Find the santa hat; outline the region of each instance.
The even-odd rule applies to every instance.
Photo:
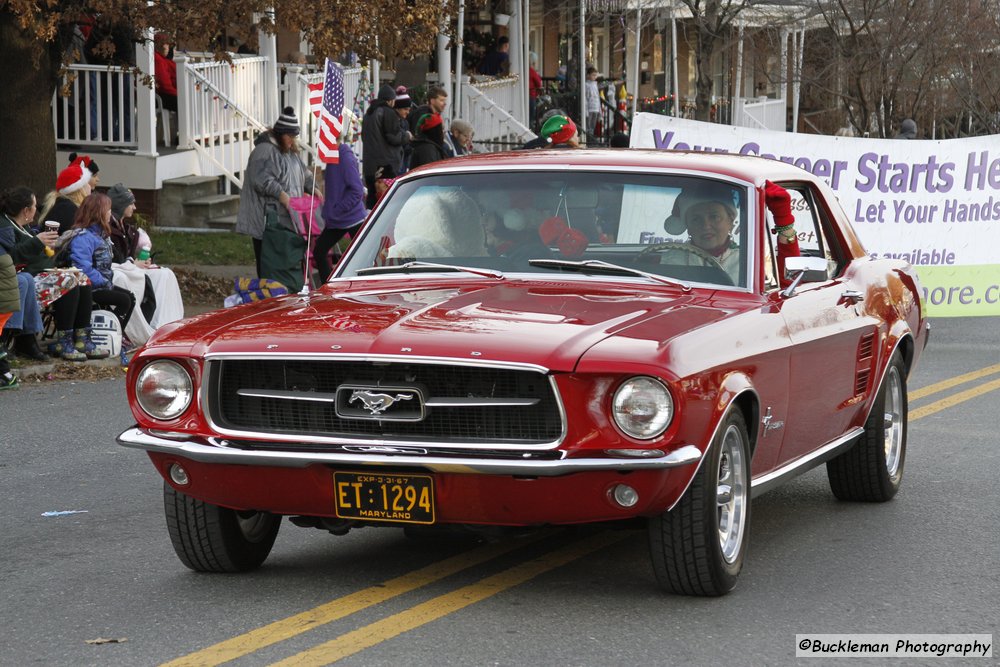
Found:
[[[59,195],[67,195],[81,189],[91,181],[93,175],[88,167],[90,163],[90,158],[85,155],[76,159],[67,167],[61,171],[58,175],[56,183],[56,189]]]

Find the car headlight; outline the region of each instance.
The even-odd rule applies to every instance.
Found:
[[[639,376],[630,379],[623,383],[614,394],[612,405],[613,417],[616,423],[626,434],[638,439],[652,439],[662,434],[670,424],[674,411],[673,401],[669,391],[663,383],[652,377]]]
[[[157,420],[171,420],[183,413],[189,406],[193,397],[193,384],[191,376],[183,366],[176,362],[167,360],[158,360],[150,363],[141,370],[137,378],[135,387],[137,400],[141,409]]]

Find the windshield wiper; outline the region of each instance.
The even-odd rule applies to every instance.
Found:
[[[591,260],[575,261],[551,259],[532,259],[527,262],[533,266],[578,270],[584,272],[591,269],[599,271],[610,272],[643,277],[662,283],[680,287],[685,291],[691,291],[691,285],[685,281],[652,273],[629,267],[606,262],[599,260]]]
[[[361,268],[355,272],[359,275],[369,275],[383,273],[422,271],[444,271],[465,272],[497,279],[504,279],[504,274],[498,270],[451,265],[420,261],[410,261],[399,265]]]

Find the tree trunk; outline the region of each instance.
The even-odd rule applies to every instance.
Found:
[[[0,146],[7,164],[0,171],[0,192],[21,185],[26,185],[34,190],[39,200],[54,187],[56,175],[56,149],[51,108],[51,100],[56,83],[59,61],[32,35],[22,31],[9,11],[0,9],[0,62],[5,63],[0,69],[0,88],[5,100],[0,106]]]
[[[713,86],[712,60],[718,44],[720,26],[720,13],[721,9],[718,0],[707,0],[700,14],[696,12],[698,40],[696,47],[695,118],[701,121],[711,121],[711,113]]]

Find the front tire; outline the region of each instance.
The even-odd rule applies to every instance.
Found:
[[[648,533],[651,558],[655,576],[660,586],[667,591],[676,594],[707,596],[721,596],[734,588],[744,560],[749,538],[751,470],[748,433],[744,417],[737,408],[727,414],[697,474],[685,494],[673,509],[649,520]]]
[[[266,512],[241,512],[200,501],[177,491],[168,483],[164,481],[164,508],[169,535],[176,553],[185,566],[198,572],[231,573],[248,571],[259,567],[269,555],[280,527],[280,517]]]
[[[838,499],[847,501],[882,502],[892,499],[900,487],[905,460],[908,417],[905,369],[898,350],[891,358],[880,390],[864,427],[864,433],[853,447],[827,463],[827,472],[832,491]]]

